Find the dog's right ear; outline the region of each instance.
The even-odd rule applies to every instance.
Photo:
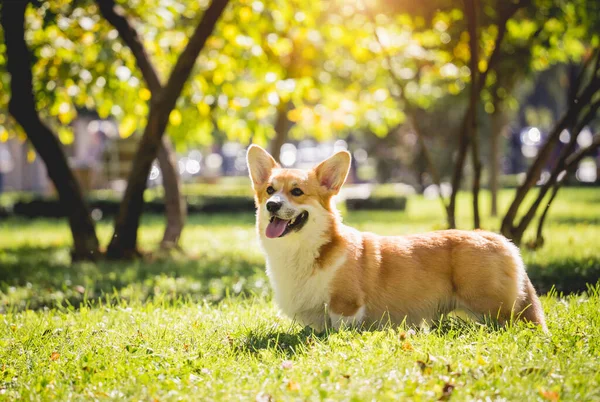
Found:
[[[279,167],[278,163],[274,159],[269,153],[259,146],[253,144],[248,148],[247,155],[247,164],[251,179],[254,187],[264,185],[268,180],[273,169]]]

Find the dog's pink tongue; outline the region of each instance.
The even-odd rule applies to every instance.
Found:
[[[269,238],[276,238],[282,235],[286,228],[288,221],[280,219],[276,217],[275,217],[272,222],[269,223],[266,229],[266,236]]]

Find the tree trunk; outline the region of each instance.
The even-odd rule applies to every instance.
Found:
[[[452,229],[456,228],[456,199],[461,186],[463,175],[464,174],[463,170],[469,145],[469,139],[466,133],[466,124],[463,124],[459,136],[459,143],[458,150],[451,181],[451,192],[447,210],[447,218],[448,228]],[[465,116],[465,121],[467,120],[467,116]]]
[[[158,155],[158,161],[162,172],[163,180],[162,180],[165,194],[166,226],[161,244],[161,248],[165,249],[178,248],[179,240],[184,226],[187,213],[187,207],[185,199],[181,193],[181,182],[176,157],[171,142],[168,137],[164,136],[162,140],[162,145],[159,150]]]
[[[162,139],[163,144],[157,155],[163,178],[163,187],[165,192],[166,226],[160,248],[177,248],[179,239],[187,216],[187,208],[185,200],[181,193],[181,180],[178,170],[177,162],[171,142],[166,136]],[[153,95],[158,95],[163,88],[158,75],[144,47],[142,39],[132,24],[128,19],[123,9],[118,7],[114,0],[97,0],[101,12],[105,19],[115,27],[124,43],[130,48],[147,85]]]
[[[284,103],[280,103],[277,109],[277,113],[276,120],[274,127],[275,132],[275,136],[271,142],[270,152],[273,157],[277,162],[281,162],[280,159],[281,148],[285,143],[287,139],[287,135],[289,131],[290,126],[290,122],[287,116],[288,110],[289,112],[291,106],[291,102]]]
[[[470,119],[471,119],[470,113],[477,113],[469,108],[464,117],[459,129],[459,148],[452,178],[452,191],[447,209],[448,223],[450,228],[456,227],[455,211],[456,209],[456,198],[461,186],[463,175],[463,170],[470,141],[467,131]],[[521,0],[515,3],[509,2],[500,4],[505,8],[500,10],[500,15],[498,21],[498,33],[495,40],[493,51],[489,58],[486,69],[479,74],[477,88],[479,92],[477,96],[479,98],[480,92],[485,86],[487,75],[491,70],[494,70],[496,65],[502,56],[501,50],[501,46],[507,31],[507,22],[518,10],[529,5],[532,0]],[[468,0],[464,6],[469,7]]]
[[[569,174],[570,174],[575,170],[582,159],[591,155],[600,147],[600,133],[595,135],[592,144],[585,148],[571,154],[564,162],[562,166],[564,169],[564,177],[560,180],[556,180],[553,184],[551,196],[547,202],[543,212],[539,219],[538,225],[536,233],[536,237],[532,245],[534,248],[538,248],[544,245],[543,230],[544,223],[550,208],[561,186],[564,182]]]
[[[553,202],[558,192],[561,182],[556,182],[553,187],[551,195],[538,222],[538,226],[536,232],[536,237],[533,243],[531,248],[536,249],[542,247],[545,241],[543,234],[543,228],[545,221],[551,205]]]
[[[542,170],[555,147],[563,130],[569,127],[574,127],[578,121],[580,113],[583,107],[589,105],[590,101],[596,92],[600,87],[600,79],[595,78],[590,82],[579,97],[572,100],[568,109],[563,116],[555,125],[549,135],[547,140],[539,151],[535,160],[528,170],[525,181],[518,188],[514,198],[502,222],[501,232],[505,236],[511,239],[516,243],[520,243],[524,228],[523,221],[516,227],[515,222],[518,210],[530,189],[534,187],[540,177]],[[573,136],[578,133],[572,133]]]
[[[582,129],[595,117],[597,111],[600,107],[600,100],[590,106],[590,108],[583,117],[571,131],[571,138],[569,142],[561,151],[548,180],[540,189],[535,200],[516,226],[513,229],[513,236],[520,241],[525,231],[534,218],[538,209],[551,186],[557,182],[561,172],[565,171],[567,162],[573,155],[577,144],[577,138]]]
[[[534,245],[543,243],[542,228],[549,208],[556,195],[559,185],[558,178],[562,171],[568,172],[582,158],[598,146],[596,137],[591,147],[574,152],[577,142],[577,137],[582,129],[595,118],[597,112],[600,108],[600,101],[590,103],[600,89],[600,78],[598,74],[600,70],[600,48],[596,47],[589,58],[585,61],[579,74],[570,87],[569,96],[569,109],[555,126],[533,164],[528,171],[525,182],[518,190],[514,200],[502,223],[502,233],[516,243],[520,243],[524,233],[528,226],[534,218],[537,210],[551,186],[555,186],[539,221],[537,237],[534,241]],[[540,189],[536,199],[517,225],[515,222],[518,210],[530,188],[534,185],[540,175],[542,168],[559,139],[560,135],[565,128],[571,128],[571,138],[567,146],[562,149],[548,180]],[[582,85],[591,64],[591,76],[587,84]]]
[[[465,0],[465,7],[468,23],[469,39],[470,57],[469,66],[471,70],[471,81],[469,105],[469,126],[468,130],[471,144],[473,171],[473,179],[472,188],[474,229],[480,228],[479,199],[479,195],[481,175],[481,163],[479,155],[478,122],[478,116],[477,112],[480,93],[480,88],[478,88],[479,78],[479,71],[478,67],[479,57],[479,46],[477,28],[477,0]]]
[[[416,111],[409,104],[406,107],[407,116],[412,127],[415,132],[425,164],[431,176],[433,182],[438,188],[438,197],[446,213],[449,207],[446,204],[442,190],[441,178],[425,141],[424,135],[420,126],[418,117],[416,115]]]
[[[68,163],[60,143],[52,131],[41,120],[36,109],[32,85],[31,56],[25,40],[25,12],[28,4],[27,0],[17,2],[5,2],[2,7],[1,23],[4,31],[7,57],[7,69],[11,76],[11,98],[9,104],[9,112],[23,128],[37,152],[45,163],[49,176],[56,188],[61,203],[68,215],[68,219],[73,238],[74,248],[72,255],[73,260],[93,260],[99,257],[99,244],[95,231],[94,224],[82,195],[80,187],[68,165]]]
[[[133,161],[133,166],[129,176],[127,188],[115,221],[115,230],[106,254],[110,258],[130,258],[139,254],[137,247],[137,235],[143,204],[143,194],[146,188],[148,175],[152,164],[162,144],[162,138],[168,123],[168,119],[184,86],[188,79],[197,57],[211,34],[219,18],[227,4],[229,0],[213,0],[178,59],[164,88],[157,94],[153,94],[151,101],[148,122]]]
[[[494,106],[494,111],[491,116],[491,130],[490,153],[489,167],[490,175],[491,207],[491,216],[496,217],[498,216],[498,199],[499,179],[501,167],[501,162],[500,141],[505,125],[505,116],[503,111],[501,102],[497,99]]]

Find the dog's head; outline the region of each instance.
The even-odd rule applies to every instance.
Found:
[[[250,176],[255,194],[258,224],[260,235],[272,239],[281,238],[295,233],[309,231],[311,225],[321,225],[337,215],[332,199],[340,190],[346,179],[350,167],[351,159],[349,152],[345,151],[339,152],[310,170],[284,169],[274,160],[272,156],[259,146],[251,145],[247,153],[247,160]]]

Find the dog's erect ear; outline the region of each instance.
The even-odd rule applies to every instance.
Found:
[[[314,168],[317,178],[321,186],[325,187],[330,191],[337,194],[346,180],[350,168],[351,160],[351,154],[347,151],[341,151],[322,162]]]
[[[259,146],[253,144],[248,148],[247,155],[247,163],[250,176],[254,186],[264,185],[270,177],[272,169],[280,167],[269,153]]]

